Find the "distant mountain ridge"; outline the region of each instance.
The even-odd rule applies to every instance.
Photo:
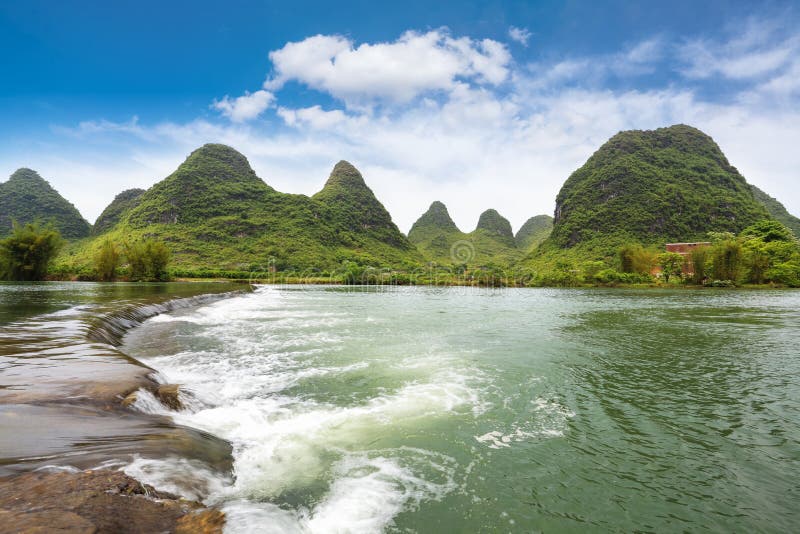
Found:
[[[434,201],[429,208],[413,225],[409,233],[408,238],[426,258],[444,264],[482,264],[497,263],[507,266],[519,259],[520,255],[515,243],[510,223],[494,209],[485,210],[481,215],[475,230],[469,233],[462,232],[452,220],[445,205],[439,201]]]
[[[481,214],[478,221],[475,232],[484,232],[489,236],[498,240],[510,247],[516,247],[514,236],[510,223],[494,209],[488,209]]]
[[[800,222],[778,201],[746,181],[709,136],[691,126],[679,125],[648,131],[626,131],[614,135],[565,181],[556,199],[555,217],[540,214],[527,220],[514,236],[509,221],[492,208],[482,212],[473,232],[461,232],[443,203],[435,200],[404,237],[356,167],[344,160],[337,162],[320,190],[311,196],[278,192],[257,176],[245,156],[227,145],[207,144],[193,151],[175,171],[148,189],[124,190],[108,205],[92,227],[77,210],[32,169],[19,169],[0,188],[0,235],[10,230],[12,218],[22,223],[37,220],[54,224],[71,243],[58,258],[63,272],[87,272],[102,240],[110,239],[120,244],[149,236],[165,241],[173,254],[175,268],[242,271],[264,269],[324,272],[350,263],[387,269],[414,269],[424,263],[472,268],[525,266],[535,271],[555,264],[551,251],[570,251],[569,262],[613,258],[622,244],[638,243],[659,248],[669,241],[705,240],[709,231],[737,232],[759,220],[773,218],[800,234]],[[537,264],[535,257],[551,258]]]
[[[12,221],[23,224],[39,221],[45,224],[52,224],[65,238],[74,239],[88,236],[91,232],[91,225],[85,220],[74,206],[57,192],[54,188],[35,171],[27,168],[20,168],[12,174],[6,182],[0,184],[0,238],[12,230]]]
[[[180,267],[237,270],[265,269],[269,266],[282,269],[331,269],[347,260],[377,266],[420,262],[421,256],[392,221],[391,217],[366,184],[357,169],[343,160],[336,165],[322,190],[312,197],[278,192],[258,177],[243,154],[226,145],[208,144],[192,152],[173,173],[143,192],[133,191],[119,195],[101,215],[97,235],[121,242],[147,236],[163,239],[173,252],[174,264]],[[69,262],[88,265],[101,239],[69,250]]]

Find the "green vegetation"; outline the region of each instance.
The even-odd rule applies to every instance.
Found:
[[[110,205],[109,204],[97,219],[93,227],[93,235],[99,235],[110,230],[119,223],[125,213],[136,207],[139,203],[141,197],[145,192],[145,190],[135,188],[124,191],[116,196]]]
[[[691,282],[696,285],[704,283],[710,273],[709,267],[710,265],[710,261],[708,247],[698,247],[691,251],[691,259],[693,267],[693,272],[691,276]]]
[[[656,256],[655,260],[660,269],[666,283],[668,283],[671,276],[680,276],[682,273],[682,268],[684,264],[684,257],[680,254],[672,252],[664,252]]]
[[[29,223],[22,225],[13,222],[11,235],[0,242],[0,279],[18,281],[28,281],[43,280],[48,271],[50,263],[61,247],[63,242],[58,231],[50,227],[42,227],[37,223]]]
[[[346,161],[339,161],[322,189],[311,198],[327,208],[329,228],[346,242],[358,241],[360,235],[366,235],[370,238],[405,251],[414,249],[402,234],[392,220],[390,215],[366,184],[358,170]]]
[[[499,242],[504,244],[510,248],[516,247],[516,244],[511,226],[508,220],[503,217],[494,209],[488,209],[481,214],[476,228],[476,232],[482,232],[486,235],[493,238]]]
[[[754,222],[769,217],[765,208],[755,200],[747,182],[728,161],[711,138],[694,128],[683,125],[649,131],[628,131],[617,134],[592,155],[586,163],[568,178],[557,197],[554,227],[548,243],[559,248],[569,248],[582,245],[584,249],[605,248],[606,254],[625,242],[638,242],[647,245],[700,240],[708,231],[729,231],[737,233]]]
[[[169,279],[169,275],[167,269],[170,257],[170,252],[166,245],[161,241],[153,239],[147,239],[142,241],[124,244],[124,248],[125,256],[129,266],[129,279],[133,281],[165,281]]]
[[[791,230],[779,222],[772,220],[765,220],[757,223],[745,229],[741,234],[739,239],[744,257],[744,265],[747,275],[747,282],[755,284],[767,283],[776,283],[800,288],[800,245]],[[735,281],[739,279],[729,278]]]
[[[628,131],[617,134],[592,155],[584,165],[570,176],[557,196],[554,226],[551,235],[525,259],[525,265],[534,272],[545,273],[556,270],[559,263],[581,264],[590,261],[602,261],[608,269],[627,274],[648,275],[657,263],[656,255],[664,251],[664,243],[704,241],[711,232],[727,232],[735,236],[756,222],[771,219],[767,209],[755,197],[750,187],[709,136],[692,127],[678,125],[651,131]],[[718,246],[712,251],[698,252],[701,271],[690,277],[697,283],[706,278],[724,280],[718,276],[738,274],[725,271],[723,258],[727,257],[729,267],[735,268],[735,249],[724,252]],[[674,277],[674,273],[664,274],[665,278]]]
[[[750,184],[751,190],[756,200],[763,205],[772,217],[790,229],[796,237],[800,238],[800,219],[790,214],[786,209],[783,204],[755,186]]]
[[[460,273],[479,267],[486,269],[507,268],[518,262],[521,257],[521,252],[516,246],[510,223],[496,211],[491,209],[481,214],[476,230],[470,233],[462,233],[452,220],[445,205],[437,200],[430,207],[414,224],[409,233],[409,241],[415,245],[428,261],[448,266],[455,266]]]
[[[620,271],[624,273],[630,273],[647,274],[651,273],[657,260],[657,252],[651,249],[646,249],[639,244],[627,244],[620,248],[619,253],[620,267]]]
[[[70,239],[86,237],[91,233],[91,226],[83,218],[75,207],[64,198],[33,170],[22,168],[12,174],[7,182],[0,184],[0,237],[11,234],[14,220],[21,225],[36,222],[52,225],[64,237]]]
[[[117,243],[142,241],[151,238],[164,241],[172,254],[172,269],[188,274],[204,272],[259,272],[267,270],[317,272],[336,270],[345,262],[354,262],[365,267],[410,269],[422,263],[422,257],[395,226],[386,210],[377,200],[356,169],[346,161],[337,164],[323,190],[313,197],[280,193],[263,182],[250,167],[246,158],[230,147],[211,144],[194,151],[174,173],[152,187],[128,205],[111,211],[118,222],[100,237],[71,243],[57,259],[56,272],[90,276],[93,271],[93,260],[105,238]]]
[[[116,245],[111,240],[106,239],[102,244],[95,256],[95,268],[97,272],[99,280],[104,281],[115,280],[120,261],[120,252]]]
[[[680,125],[651,131],[622,132],[613,137],[567,180],[557,198],[555,219],[543,214],[529,219],[514,236],[509,222],[493,209],[483,212],[474,231],[463,233],[452,220],[445,205],[436,201],[415,223],[405,238],[356,168],[346,161],[337,162],[323,188],[312,197],[280,193],[256,176],[245,157],[228,146],[212,144],[196,149],[172,174],[146,191],[130,190],[119,194],[96,221],[93,237],[78,233],[61,251],[50,270],[54,276],[88,279],[162,280],[169,277],[357,283],[567,286],[636,284],[655,285],[699,284],[725,287],[747,284],[773,284],[800,286],[800,254],[793,232],[775,219],[790,217],[775,199],[764,200],[729,163],[712,139],[692,127]],[[712,246],[696,248],[687,256],[663,251],[666,242],[711,241]],[[11,181],[35,180],[25,173]]]
[[[548,215],[538,215],[527,220],[518,231],[515,237],[516,244],[519,249],[529,251],[534,249],[540,245],[551,233],[553,228],[553,218]]]

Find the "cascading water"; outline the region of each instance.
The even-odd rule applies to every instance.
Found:
[[[774,397],[777,406],[799,408],[791,393],[799,384],[767,393],[779,374],[773,355],[755,362],[739,336],[759,344],[771,339],[770,354],[786,354],[798,340],[796,294],[708,294],[598,291],[435,289],[261,288],[256,293],[153,318],[127,336],[123,348],[190,392],[188,408],[172,413],[148,396],[139,398],[139,410],[169,415],[179,424],[202,429],[232,442],[235,479],[226,479],[177,458],[138,458],[124,470],[150,483],[219,505],[228,515],[228,532],[324,532],[554,530],[585,528],[715,528],[760,524],[767,516],[789,524],[794,508],[764,480],[764,473],[775,474],[798,450],[798,435],[770,416],[749,413],[753,395]],[[767,491],[772,494],[771,509],[733,519],[737,504]],[[761,432],[793,432],[793,440],[759,444]],[[747,458],[736,477],[750,476],[749,485],[733,479],[727,465],[735,457]],[[720,434],[708,428],[731,418],[732,433]],[[678,347],[673,342],[678,330],[687,345]]]

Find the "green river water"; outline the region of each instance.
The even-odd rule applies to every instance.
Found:
[[[143,480],[223,508],[228,516],[227,532],[518,532],[648,531],[791,532],[800,521],[800,291],[680,291],[412,288],[259,287],[254,292],[156,316],[128,333],[120,350],[159,371],[161,380],[185,385],[187,410],[171,412],[143,393],[134,408],[228,440],[233,446],[233,475],[216,474],[197,461],[173,455],[120,457],[118,467]]]

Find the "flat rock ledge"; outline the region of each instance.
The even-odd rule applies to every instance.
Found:
[[[159,491],[118,471],[106,470],[75,472],[31,472],[0,478],[0,533],[42,534],[56,532],[60,534],[122,534],[133,533],[222,534],[225,518],[223,512],[205,507],[197,502],[185,500],[175,495]]]

